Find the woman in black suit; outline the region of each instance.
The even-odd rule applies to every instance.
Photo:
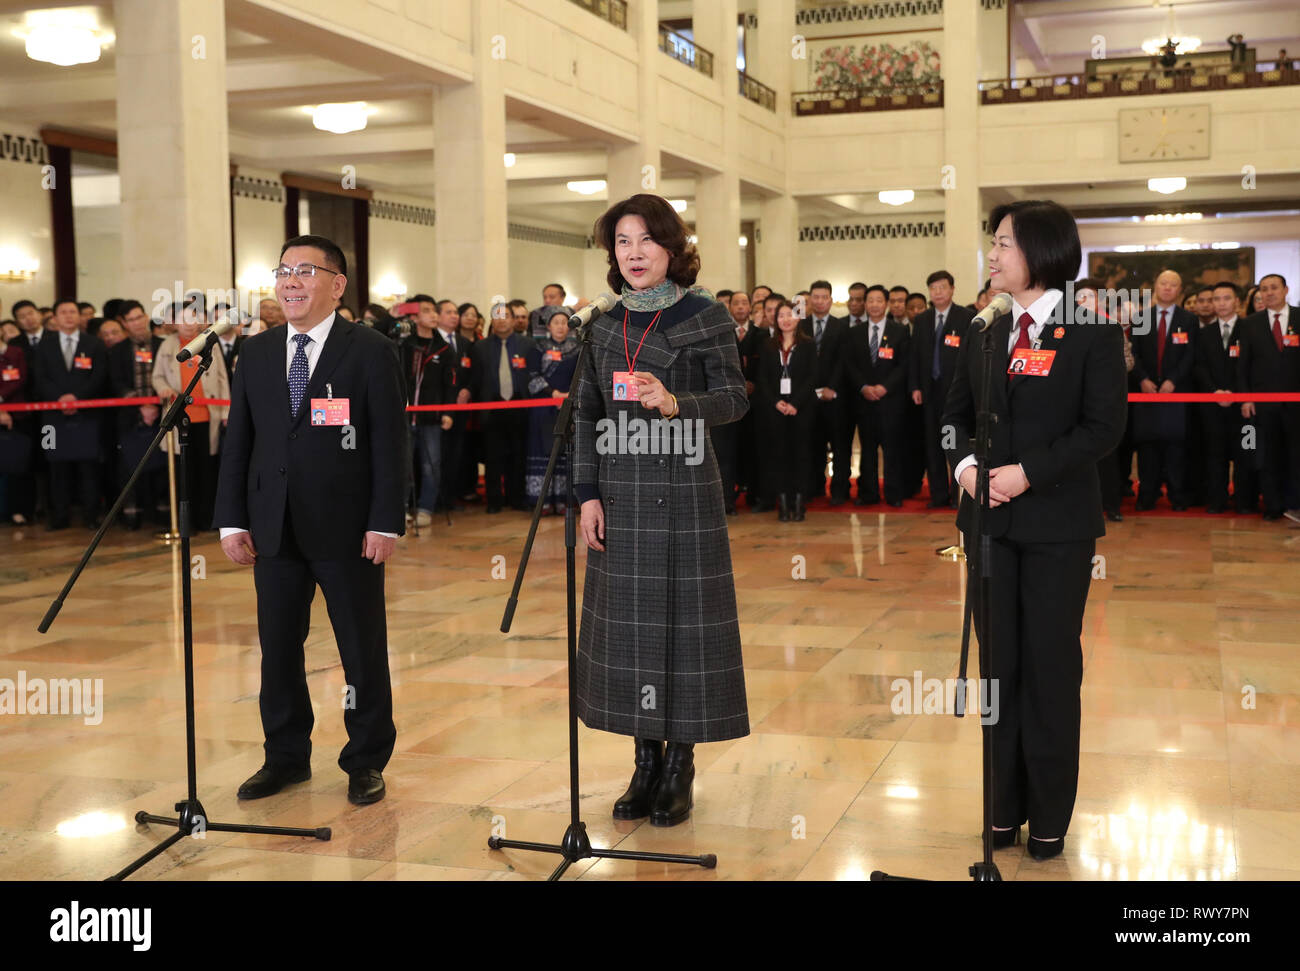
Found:
[[[995,234],[989,258],[992,284],[1013,296],[1013,312],[996,317],[992,326],[994,362],[989,405],[994,414],[990,452],[989,507],[983,527],[991,538],[992,594],[989,617],[976,615],[977,633],[991,654],[989,669],[980,674],[997,682],[997,709],[991,713],[994,780],[992,828],[995,848],[1017,843],[1023,822],[1030,823],[1029,853],[1040,861],[1060,854],[1073,809],[1078,779],[1082,665],[1081,631],[1097,537],[1105,535],[1097,462],[1120,443],[1126,421],[1126,379],[1121,326],[1063,302],[1065,283],[1075,277],[1082,257],[1077,229],[1071,213],[1051,201],[1021,201],[996,207],[989,218]],[[977,473],[970,444],[983,380],[982,336],[973,331],[961,348],[942,423],[953,428],[948,456],[963,494],[957,517],[969,550],[979,546],[970,534]]]
[[[780,521],[803,521],[806,515],[800,472],[809,466],[811,437],[813,432],[817,353],[813,340],[800,329],[791,302],[783,300],[776,307],[776,327],[770,339],[762,344],[756,369],[755,394],[756,430],[759,436],[759,464],[765,476],[764,491],[768,496],[777,495]]]

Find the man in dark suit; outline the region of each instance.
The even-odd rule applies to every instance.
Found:
[[[956,505],[958,496],[952,485],[943,448],[941,422],[947,395],[961,344],[966,338],[974,313],[953,303],[954,279],[947,270],[937,270],[926,279],[932,306],[912,320],[912,337],[908,385],[912,401],[924,409],[924,442],[931,508]]]
[[[477,462],[474,455],[468,454],[470,439],[467,433],[468,412],[451,412],[452,425],[442,432],[442,487],[441,508],[457,511],[464,508],[459,501],[462,483],[471,482],[474,490],[477,486]],[[434,304],[438,309],[436,331],[429,350],[435,353],[440,350],[439,341],[450,348],[451,353],[447,360],[453,403],[465,405],[471,400],[475,371],[473,349],[475,343],[460,334],[453,316],[457,306],[450,300],[445,299]],[[504,304],[492,310],[494,316],[500,313],[509,315]],[[465,466],[473,466],[472,471]]]
[[[233,330],[229,331],[218,339],[217,347],[222,354],[228,375],[233,375],[236,362],[243,342],[245,338],[239,331],[238,326]],[[228,304],[218,303],[214,307],[211,317],[212,322],[225,319],[232,314],[238,314]],[[238,321],[236,316],[236,325]]]
[[[262,332],[244,343],[234,381],[214,517],[226,555],[235,563],[254,566],[262,671],[260,706],[265,738],[265,765],[239,788],[240,799],[262,798],[310,777],[312,704],[304,668],[304,649],[316,585],[324,592],[346,679],[344,720],[349,739],[337,761],[349,777],[348,799],[357,805],[378,801],[386,793],[382,774],[395,742],[387,648],[383,566],[404,529],[404,504],[409,466],[401,374],[394,344],[375,331],[339,317],[334,310],[346,286],[346,260],[336,244],[320,236],[300,236],[285,243],[276,272],[276,293],[289,325]],[[313,412],[323,412],[323,425],[312,419]]]
[[[474,345],[475,383],[471,392],[475,401],[496,402],[529,398],[528,381],[540,368],[540,354],[536,344],[526,335],[516,332],[512,319],[493,316],[490,335]],[[480,416],[484,449],[485,484],[488,513],[501,512],[503,500],[516,510],[529,510],[524,493],[524,469],[527,426],[527,411],[518,408],[484,410]]]
[[[1239,324],[1241,334],[1237,378],[1239,392],[1300,392],[1300,308],[1287,305],[1288,288],[1284,278],[1277,274],[1270,274],[1260,279],[1256,300],[1264,309]],[[1300,489],[1300,404],[1244,402],[1240,408],[1243,419],[1252,420],[1257,430],[1257,465],[1266,521],[1280,519],[1284,512],[1288,518],[1300,522],[1295,491]]]
[[[1165,270],[1157,276],[1155,283],[1155,301],[1148,309],[1144,328],[1135,328],[1132,342],[1135,364],[1132,376],[1144,393],[1182,393],[1192,391],[1196,336],[1200,325],[1193,313],[1178,305],[1182,284],[1180,276],[1172,270]],[[1186,405],[1138,404],[1134,410],[1134,438],[1138,441],[1139,491],[1136,508],[1140,511],[1153,509],[1164,482],[1169,500],[1175,510],[1185,510],[1188,501],[1186,471]]]
[[[843,356],[848,385],[855,397],[855,415],[861,451],[856,505],[868,505],[880,502],[877,448],[883,449],[884,457],[884,489],[886,503],[893,507],[901,506],[905,488],[904,445],[903,439],[910,345],[910,338],[906,326],[887,316],[888,291],[879,284],[869,287],[866,296],[867,321],[850,331]]]
[[[1229,464],[1231,460],[1234,504],[1238,513],[1255,512],[1257,490],[1253,454],[1242,449],[1242,419],[1239,407],[1230,402],[1198,404],[1204,436],[1205,481],[1207,490],[1207,512],[1221,514],[1228,506]],[[1221,282],[1212,289],[1212,305],[1217,318],[1198,335],[1195,356],[1196,391],[1203,393],[1231,392],[1238,387],[1237,373],[1240,356],[1241,320],[1236,316],[1240,289],[1232,282]]]
[[[65,402],[67,407],[58,412],[44,412],[37,425],[50,470],[50,507],[47,530],[66,529],[69,520],[74,478],[78,484],[83,521],[87,528],[98,529],[102,448],[102,409],[76,410],[74,401],[106,397],[109,387],[107,350],[98,339],[81,330],[81,315],[76,301],[64,297],[53,306],[55,329],[46,333],[28,361],[34,361],[36,400]],[[53,435],[53,448],[44,447],[47,430]]]
[[[151,322],[139,301],[127,300],[119,303],[118,309],[127,337],[108,352],[110,381],[114,397],[153,397],[157,394],[152,383],[153,362],[162,338],[151,333]],[[117,485],[120,490],[126,483],[147,446],[156,433],[160,410],[158,404],[142,404],[136,408],[116,408],[118,451]],[[155,453],[159,461],[139,478],[122,514],[124,526],[129,530],[139,529],[144,513],[149,514],[159,526],[166,521],[159,508],[167,499],[166,475],[161,453]]]
[[[836,446],[844,437],[843,423],[846,419],[837,394],[842,382],[843,350],[848,332],[847,320],[830,316],[832,301],[831,283],[818,279],[809,288],[809,314],[800,323],[800,329],[813,340],[817,350],[817,364],[814,380],[816,398],[811,457],[809,499],[826,495],[826,470],[828,448],[832,451],[831,504],[838,505],[846,501],[850,486],[850,455]]]

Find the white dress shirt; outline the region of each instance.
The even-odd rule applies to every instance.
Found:
[[[331,311],[325,319],[305,332],[311,339],[304,348],[304,353],[308,360],[309,380],[319,358],[321,350],[332,328],[335,318],[335,312]],[[301,332],[291,325],[286,325],[286,380],[297,349],[297,343],[293,337]],[[220,540],[241,532],[248,532],[247,527],[220,527]],[[398,534],[394,533],[374,531],[379,535],[397,539]]]
[[[1029,313],[1033,321],[1029,328],[1029,339],[1035,347],[1040,340],[1043,328],[1051,319],[1058,304],[1063,297],[1063,291],[1054,288],[1047,290],[1028,307],[1024,307],[1013,298],[1011,316],[1012,324],[1008,339],[1008,354],[1010,355],[1019,338],[1019,319],[1025,312]],[[954,470],[954,477],[960,486],[960,478],[965,469],[977,464],[976,456],[972,453],[958,463]],[[1023,465],[1019,465],[1023,477]],[[1027,475],[1025,479],[1028,486]]]

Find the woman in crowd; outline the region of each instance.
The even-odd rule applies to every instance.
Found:
[[[540,372],[530,379],[529,392],[532,397],[550,397],[561,399],[567,396],[574,375],[579,345],[568,326],[569,314],[567,308],[560,306],[545,306],[538,312],[547,329],[548,336],[537,341],[541,354]],[[557,408],[530,408],[527,442],[525,474],[526,494],[531,505],[539,496],[552,447]],[[557,514],[566,501],[568,485],[566,458],[562,449],[558,459],[547,501]]]
[[[803,521],[806,515],[801,477],[811,461],[809,451],[815,417],[816,345],[800,327],[791,302],[783,300],[776,305],[776,328],[770,339],[763,343],[755,370],[754,406],[757,418],[758,453],[765,476],[764,494],[777,497],[780,521]]]
[[[607,281],[621,302],[592,322],[591,349],[578,379],[574,481],[588,550],[576,674],[576,711],[589,728],[633,736],[636,767],[627,791],[613,806],[615,819],[650,818],[651,825],[672,826],[685,820],[691,811],[695,744],[744,737],[749,729],[734,582],[720,474],[706,427],[737,421],[749,408],[730,312],[694,283],[701,264],[680,217],[660,195],[638,194],[613,205],[597,222],[593,234],[608,255]],[[666,432],[671,447],[645,451],[632,438],[648,426],[653,436]]]
[[[477,341],[482,335],[483,318],[475,305],[471,303],[463,303],[458,307],[459,319],[459,335],[471,341]]]

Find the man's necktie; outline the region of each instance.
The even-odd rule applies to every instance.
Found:
[[[313,340],[306,334],[299,333],[292,336],[298,346],[290,365],[288,381],[291,416],[296,418],[306,391],[309,379],[309,365],[305,350],[306,345]]]
[[[1021,349],[1031,349],[1029,330],[1034,322],[1032,316],[1027,311],[1022,313],[1017,322],[1018,330],[1018,335],[1012,349],[1012,356],[1014,359],[1014,351]],[[1012,375],[1009,370],[1007,378],[1009,385]]]
[[[1275,313],[1272,328],[1272,335],[1278,351],[1282,352],[1284,344],[1283,339],[1280,322],[1280,312]]]
[[[65,336],[61,338],[62,344],[62,352],[65,363],[65,368],[70,371],[73,367],[73,362],[75,354],[76,340],[69,337]]]
[[[824,319],[815,320],[815,330],[814,337],[817,348],[820,349],[824,326]]]
[[[1163,376],[1163,355],[1165,350],[1166,334],[1166,323],[1167,311],[1161,309],[1157,338],[1158,349],[1157,356],[1157,372],[1159,376]]]
[[[941,341],[944,324],[943,313],[936,313],[934,336],[934,345],[932,369],[932,378],[936,381],[940,379],[941,372],[940,361],[940,355]]]
[[[1230,331],[1230,327],[1226,322],[1221,325],[1222,329],[1222,338],[1224,349],[1227,350],[1229,346]]]
[[[498,377],[501,398],[508,401],[513,397],[513,384],[511,375],[507,342],[501,340]]]
[[[879,342],[878,324],[872,322],[870,337],[870,351],[873,364],[877,363],[878,358]]]

